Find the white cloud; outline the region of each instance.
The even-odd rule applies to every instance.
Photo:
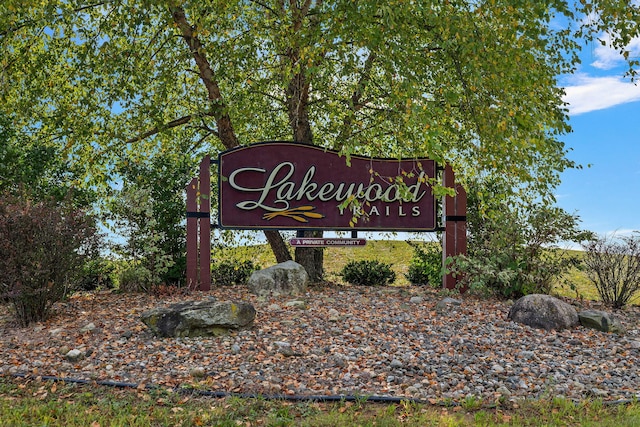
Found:
[[[595,46],[592,50],[592,53],[596,60],[590,64],[592,66],[599,69],[608,70],[624,64],[625,60],[622,54],[621,54],[610,46],[611,37],[610,34],[604,34],[599,37],[607,44],[603,45],[597,41],[593,42]],[[635,38],[624,48],[629,52],[629,57],[640,57],[640,38]]]
[[[569,114],[576,115],[592,111],[604,109],[623,104],[640,100],[640,87],[634,84],[617,77],[592,77],[584,76],[578,76],[573,85],[564,87],[566,94],[563,100],[569,104]]]

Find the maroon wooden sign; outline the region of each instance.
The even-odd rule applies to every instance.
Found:
[[[397,160],[351,156],[350,163],[336,152],[309,145],[289,142],[271,142],[246,146],[221,153],[219,157],[219,221],[222,228],[251,229],[299,229],[430,231],[436,229],[436,205],[429,180],[436,177],[435,161],[427,159]],[[355,199],[358,203],[349,205],[350,199]]]

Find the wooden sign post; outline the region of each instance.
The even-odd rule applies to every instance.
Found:
[[[187,197],[186,201],[187,215],[187,234],[186,278],[188,289],[199,290],[210,290],[211,284],[211,235],[210,212],[210,157],[206,156],[200,163],[199,178],[193,178],[186,188]]]
[[[455,182],[454,172],[449,164],[444,169],[443,186],[455,189],[455,196],[445,196],[443,202],[444,206],[443,210],[444,215],[445,229],[443,235],[443,268],[448,258],[467,253],[466,218],[467,208],[467,197],[465,189],[460,184]],[[443,287],[446,289],[456,289],[460,278],[448,273],[443,276]],[[467,288],[461,288],[460,293],[465,292]]]

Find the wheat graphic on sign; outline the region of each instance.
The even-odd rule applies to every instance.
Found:
[[[324,215],[316,212],[310,212],[316,208],[313,206],[302,206],[286,210],[268,213],[263,215],[263,219],[268,220],[281,216],[291,218],[299,222],[305,223],[309,222],[308,218],[317,219],[321,219],[325,217]]]

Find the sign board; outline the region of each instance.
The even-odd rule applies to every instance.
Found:
[[[348,160],[336,152],[309,145],[290,142],[269,142],[242,147],[219,154],[219,225],[224,228],[247,229],[315,229],[380,231],[384,230],[407,231],[432,231],[437,228],[435,200],[430,183],[436,177],[436,166],[434,160],[424,159],[401,160],[351,156]]]
[[[366,239],[358,238],[293,238],[288,241],[294,247],[318,247],[357,246],[366,246]]]

